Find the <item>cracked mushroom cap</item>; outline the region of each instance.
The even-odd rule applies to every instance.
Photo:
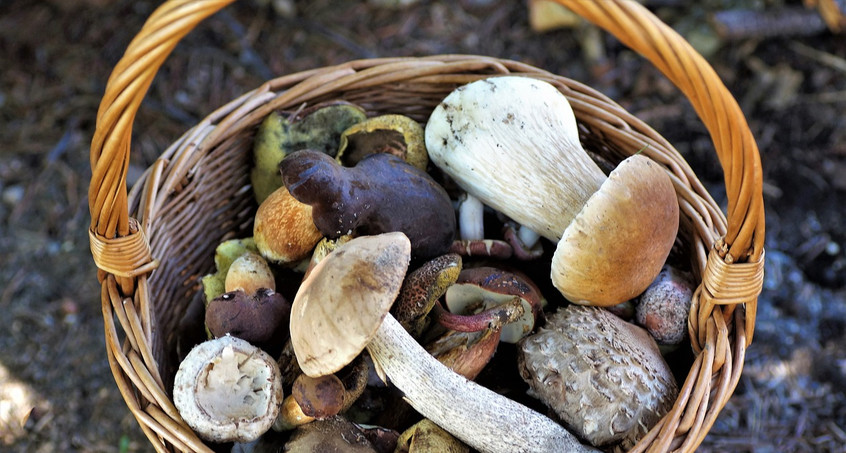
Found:
[[[376,333],[399,293],[411,257],[411,243],[403,233],[393,232],[378,235],[357,237],[337,248],[318,263],[301,285],[293,303],[290,324],[292,346],[302,371],[309,376],[316,377],[336,372],[352,361],[367,345]]]
[[[181,363],[175,377],[173,393],[174,404],[185,422],[203,439],[215,442],[251,442],[269,430],[277,416],[283,396],[280,372],[275,360],[268,354],[244,340],[227,335],[200,344],[193,348]]]
[[[602,308],[570,305],[549,316],[546,325],[537,332],[518,343],[518,365],[521,376],[530,386],[530,393],[552,409],[572,430],[595,446],[601,446],[620,441],[623,448],[629,449],[662,417],[670,410],[678,394],[678,389],[673,375],[654,341],[644,329],[624,321]]]
[[[554,285],[571,302],[584,305],[612,306],[635,297],[647,288],[662,268],[676,238],[679,222],[679,207],[677,197],[671,181],[659,165],[645,156],[634,155],[621,162],[596,193],[591,196],[576,217],[564,231],[552,259],[551,276]]]

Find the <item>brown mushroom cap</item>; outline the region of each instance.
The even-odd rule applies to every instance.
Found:
[[[679,207],[675,191],[668,175],[657,163],[642,155],[634,155],[621,162],[595,194],[591,196],[580,212],[564,232],[552,260],[551,278],[555,286],[570,301],[584,305],[607,306],[614,305],[635,297],[646,289],[663,266],[675,240],[679,222]]]
[[[310,252],[323,236],[318,230],[312,219],[312,207],[299,201],[291,195],[287,189],[283,186],[271,193],[259,206],[255,216],[254,229],[254,240],[261,255],[269,261],[276,263],[291,263],[308,257]]]
[[[411,251],[410,241],[403,233],[394,232],[371,236],[363,236],[353,239],[339,247],[319,262],[302,284],[293,303],[290,324],[292,344],[299,364],[303,372],[309,376],[315,377],[336,372],[352,361],[367,345],[375,335],[399,292],[410,261]]]

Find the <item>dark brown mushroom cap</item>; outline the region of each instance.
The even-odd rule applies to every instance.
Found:
[[[302,373],[293,383],[291,393],[305,415],[319,419],[330,417],[338,414],[344,406],[345,390],[344,384],[334,373],[313,378]]]
[[[414,258],[429,258],[447,253],[455,235],[456,223],[452,204],[446,191],[426,173],[410,165],[397,156],[381,153],[367,156],[352,168],[342,167],[325,154],[306,150],[290,155],[279,164],[284,183],[294,198],[313,207],[312,215],[315,225],[326,237],[335,238],[350,233],[356,236],[373,235],[396,231],[404,233],[411,241]]]
[[[215,337],[221,337],[227,334],[243,339],[254,344],[266,343],[274,338],[283,338],[287,336],[287,322],[290,315],[290,304],[282,295],[270,289],[261,288],[252,295],[248,295],[243,291],[234,291],[221,295],[210,302],[206,310],[205,318],[206,326]]]
[[[340,416],[336,416],[322,420],[318,420],[298,427],[284,447],[284,452],[297,453],[376,453],[376,451],[360,429],[348,420]]]

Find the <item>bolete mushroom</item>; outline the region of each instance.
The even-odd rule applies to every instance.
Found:
[[[267,260],[277,264],[293,263],[306,258],[323,236],[314,224],[312,217],[312,207],[299,201],[289,193],[284,186],[273,191],[259,206],[254,217],[253,237],[260,254]]]
[[[259,254],[251,252],[247,252],[235,259],[231,264],[226,274],[224,281],[224,291],[228,293],[234,291],[239,290],[249,294],[253,294],[258,290],[262,288],[276,291],[275,278],[269,265]]]
[[[279,370],[274,359],[265,352],[242,339],[227,335],[200,344],[193,348],[181,363],[174,380],[173,401],[184,421],[203,439],[215,442],[248,442],[256,439],[268,430],[276,419],[283,394]]]
[[[629,449],[671,408],[677,396],[678,390],[673,376],[654,341],[644,329],[624,321],[602,308],[570,305],[548,316],[546,324],[538,332],[518,342],[518,364],[521,376],[530,385],[531,393],[556,412],[558,416],[581,436],[597,447],[620,441],[622,448]]]
[[[284,118],[279,112],[272,112],[266,117],[258,128],[253,146],[253,157],[254,165],[249,174],[256,201],[261,203],[274,191],[283,184],[278,171],[278,164],[286,155],[304,149],[315,149],[334,157],[337,152],[342,132],[349,127],[366,119],[365,111],[360,107],[341,101],[332,101],[311,106]]]
[[[546,301],[535,284],[524,275],[517,272],[511,272],[488,266],[483,266],[461,270],[456,282],[447,289],[445,296],[447,308],[453,313],[460,314],[470,314],[480,312],[510,301],[516,297],[520,298],[523,306],[523,312],[519,319],[503,327],[500,340],[509,343],[515,343],[533,330]]]
[[[650,284],[665,262],[676,236],[679,219],[678,201],[669,175],[655,162],[639,153],[626,159],[607,177],[584,151],[579,141],[577,124],[570,103],[555,87],[543,81],[517,75],[480,80],[457,88],[435,108],[426,126],[426,144],[431,160],[465,190],[483,202],[558,245],[553,258],[551,276],[553,283],[567,299],[575,303],[605,306],[617,304],[638,295]]]
[[[426,352],[388,312],[399,292],[410,261],[410,241],[403,233],[394,232],[379,235],[358,237],[337,248],[320,262],[303,282],[295,298],[291,320],[292,344],[301,368],[307,375],[316,376],[336,372],[366,348],[375,364],[416,410],[469,445],[483,452],[558,451],[590,451],[564,428],[543,415],[454,373]]]
[[[456,225],[453,207],[446,191],[426,173],[410,165],[395,155],[382,153],[368,155],[351,168],[341,166],[325,154],[307,150],[292,154],[279,164],[285,186],[296,199],[312,206],[313,221],[321,233],[332,239],[347,234],[358,236],[397,231],[404,233],[411,241],[414,258],[425,259],[444,254],[449,248],[455,235]]]
[[[428,157],[424,142],[424,130],[418,122],[407,116],[395,114],[389,114],[369,118],[353,125],[344,131],[341,135],[336,161],[345,166],[353,166],[366,156],[375,153],[387,153],[395,155],[421,170],[426,171],[428,164]]]

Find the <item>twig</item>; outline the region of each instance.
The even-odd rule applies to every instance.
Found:
[[[721,11],[713,14],[710,19],[711,24],[720,38],[730,40],[792,36],[808,36],[817,34],[826,30],[826,25],[817,12],[801,8],[790,8],[786,7],[767,11],[745,10],[733,10]]]
[[[790,45],[791,50],[797,53],[827,66],[833,69],[846,73],[846,60],[830,53],[824,52],[798,42],[792,42]]]

